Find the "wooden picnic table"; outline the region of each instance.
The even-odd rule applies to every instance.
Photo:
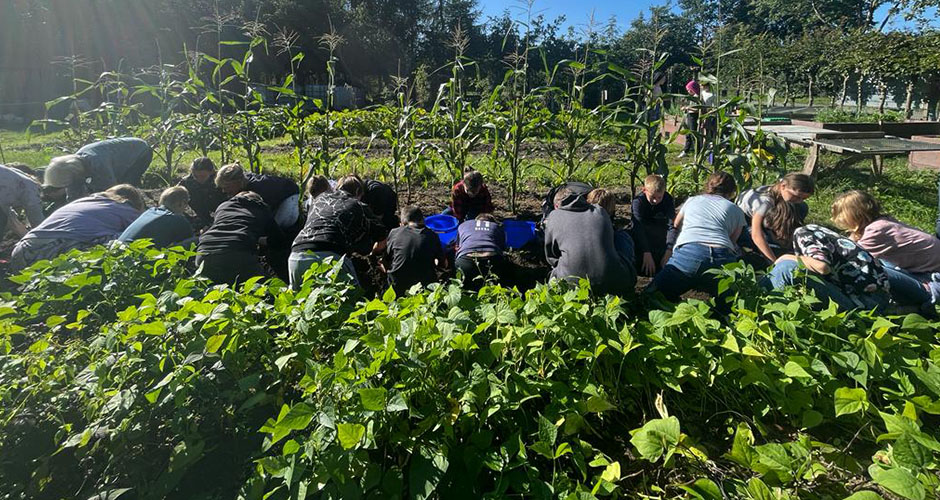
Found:
[[[900,154],[907,154],[917,151],[940,151],[940,144],[935,144],[910,140],[891,136],[863,138],[860,137],[822,138],[812,141],[804,168],[804,173],[814,176],[818,163],[818,153],[822,149],[846,156],[838,161],[835,168],[842,168],[866,159],[870,159],[872,172],[879,177],[883,172],[883,160],[885,155]]]
[[[940,151],[940,144],[915,141],[886,135],[882,132],[850,132],[795,125],[766,125],[761,127],[762,131],[774,133],[789,143],[794,143],[809,149],[804,166],[803,172],[810,175],[815,175],[820,151],[824,150],[847,156],[835,164],[838,169],[866,159],[871,159],[873,173],[880,176],[883,172],[883,159],[885,155],[898,154],[906,154],[923,151]],[[757,126],[745,126],[747,130],[753,132],[757,130]]]

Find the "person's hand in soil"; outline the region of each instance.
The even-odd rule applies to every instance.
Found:
[[[667,264],[671,257],[672,253],[673,253],[671,249],[668,249],[664,254],[663,258],[661,262],[661,268],[665,268]]]
[[[656,269],[656,264],[651,253],[649,252],[644,252],[643,256],[642,271],[643,275],[647,276],[651,276],[655,273]]]

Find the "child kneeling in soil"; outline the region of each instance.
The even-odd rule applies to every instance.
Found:
[[[416,284],[427,285],[437,281],[436,268],[444,263],[444,256],[441,242],[437,234],[425,226],[423,213],[417,206],[407,206],[400,211],[401,226],[391,230],[388,237],[386,250],[392,264],[388,271],[389,283],[400,297]]]
[[[679,231],[674,250],[665,267],[653,279],[645,292],[661,292],[668,301],[677,302],[683,293],[695,289],[715,295],[717,291],[717,279],[707,271],[738,260],[736,242],[747,224],[743,211],[732,202],[737,188],[734,179],[726,172],[714,172],[706,180],[704,192],[687,200],[680,209],[674,224]]]
[[[588,196],[607,206],[591,204],[582,196],[575,194],[567,188],[563,188],[556,193],[554,202],[555,208],[545,221],[545,252],[548,263],[553,267],[551,278],[576,281],[581,278],[589,280],[594,291],[600,294],[610,293],[624,295],[633,293],[636,280],[636,273],[631,261],[633,257],[632,241],[626,233],[615,234],[610,212],[615,210],[616,205],[612,195],[604,190],[593,190]]]
[[[810,224],[797,229],[794,235],[794,254],[786,254],[777,259],[774,267],[761,283],[764,287],[776,290],[804,281],[807,287],[813,290],[825,306],[831,298],[842,310],[862,309],[867,310],[884,308],[889,302],[889,281],[881,262],[853,241],[821,226]],[[812,279],[798,280],[796,272],[802,263],[807,272],[820,277],[821,281]]]
[[[634,241],[636,245],[636,259],[643,275],[652,276],[664,267],[671,256],[676,237],[676,233],[673,223],[676,215],[674,198],[667,192],[664,178],[657,174],[650,174],[644,181],[643,191],[632,200],[632,216]]]
[[[483,281],[492,275],[499,282],[503,276],[505,264],[503,254],[506,247],[506,232],[495,216],[489,213],[481,213],[473,220],[468,220],[458,226],[457,245],[455,266],[463,275],[462,281],[465,288],[472,290],[479,290]]]
[[[186,207],[189,202],[189,195],[187,189],[181,186],[174,186],[163,191],[160,198],[158,207],[148,209],[143,213],[120,235],[119,240],[126,243],[140,239],[151,239],[157,248],[165,248],[178,245],[186,247],[194,242],[192,226],[184,215]]]
[[[892,298],[900,305],[913,305],[921,308],[922,312],[935,314],[934,307],[940,300],[940,240],[929,234],[902,223],[891,217],[882,213],[879,202],[867,192],[854,190],[845,193],[836,198],[831,207],[832,219],[836,226],[849,232],[849,237],[863,249],[880,259],[889,280]]]
[[[469,171],[464,176],[462,180],[452,187],[452,201],[450,207],[443,212],[446,215],[452,215],[461,222],[474,218],[483,213],[492,213],[494,209],[491,196],[484,181],[482,174],[477,171]]]
[[[201,274],[214,282],[232,285],[256,276],[263,276],[267,273],[258,258],[258,246],[263,237],[268,246],[282,246],[287,238],[276,222],[273,214],[259,194],[249,191],[242,191],[218,206],[212,225],[200,236],[197,251],[196,264],[202,267]]]
[[[226,197],[215,184],[216,166],[210,158],[206,157],[194,159],[190,167],[190,174],[179,182],[179,186],[185,187],[189,195],[189,206],[195,215],[195,229],[200,230],[212,224],[212,215]]]
[[[808,213],[808,206],[805,201],[815,192],[814,180],[808,175],[800,173],[789,173],[775,184],[758,187],[744,192],[737,198],[736,203],[744,212],[749,224],[739,241],[740,245],[758,252],[769,263],[774,262],[777,257],[791,251],[793,234],[797,228],[801,226]]]

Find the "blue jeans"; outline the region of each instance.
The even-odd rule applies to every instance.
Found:
[[[666,266],[656,275],[646,291],[650,292],[659,291],[670,301],[677,302],[683,293],[693,289],[707,292],[713,295],[717,293],[717,280],[715,276],[705,273],[709,270],[718,268],[738,260],[738,256],[733,250],[723,247],[713,247],[696,243],[687,243],[675,249]]]
[[[847,294],[836,284],[826,280],[824,276],[815,275],[820,281],[809,278],[805,280],[806,286],[815,293],[816,297],[825,303],[830,299],[836,303],[842,310],[852,310],[858,308],[869,310],[884,308],[888,302],[887,295],[880,293],[858,295],[855,300]],[[776,264],[772,270],[761,281],[761,285],[768,289],[779,290],[789,286],[796,286],[803,281],[796,279],[795,273],[799,266],[798,262],[791,260],[786,260]]]
[[[929,306],[931,302],[931,295],[923,281],[914,275],[887,261],[881,260],[884,269],[889,282],[891,296],[898,305],[920,307],[926,304]]]
[[[303,283],[303,279],[306,272],[315,263],[325,262],[328,258],[334,261],[342,261],[342,273],[354,286],[359,286],[359,281],[352,260],[333,252],[323,251],[317,252],[307,251],[305,252],[292,252],[288,259],[288,268],[290,285],[293,290],[299,290]]]

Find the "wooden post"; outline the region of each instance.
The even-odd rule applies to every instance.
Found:
[[[819,144],[813,144],[809,149],[804,165],[803,173],[807,175],[814,176],[815,174],[815,170],[818,164],[819,148],[820,150]]]
[[[880,177],[883,173],[883,165],[884,155],[872,155],[872,171],[875,177]]]

